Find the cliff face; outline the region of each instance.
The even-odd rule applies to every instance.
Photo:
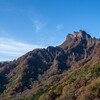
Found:
[[[61,75],[70,69],[74,67],[75,67],[76,64],[84,59],[87,59],[94,51],[97,45],[100,47],[100,39],[92,38],[91,37],[91,36],[84,31],[80,30],[79,32],[74,32],[74,34],[68,34],[66,39],[64,43],[63,42],[60,46],[54,47],[49,47],[45,49],[36,49],[32,51],[31,51],[14,61],[8,63],[2,64],[0,64],[0,66],[3,66],[0,69],[0,79],[4,80],[2,81],[0,81],[0,92],[2,93],[1,97],[5,95],[7,96],[9,94],[13,97],[16,95],[20,95],[20,98],[22,95],[26,95],[23,93],[26,91],[34,91],[35,94],[36,86],[42,84],[42,85],[47,83],[48,78],[52,79],[53,76],[57,75]],[[56,84],[62,77],[62,76],[57,77],[51,85]]]

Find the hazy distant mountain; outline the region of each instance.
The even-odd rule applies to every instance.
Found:
[[[0,98],[4,100],[18,99],[33,100],[100,100],[100,39],[93,38],[88,34],[84,31],[80,30],[79,32],[74,32],[74,34],[68,34],[65,41],[61,45],[54,47],[49,46],[45,49],[36,49],[27,53],[16,60],[10,62],[0,63],[0,94],[1,92]]]

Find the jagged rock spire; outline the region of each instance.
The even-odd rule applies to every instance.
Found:
[[[90,45],[94,45],[100,43],[100,39],[93,38],[88,34],[84,31],[82,30],[78,31],[80,32],[75,32],[74,30],[73,34],[68,33],[68,34],[65,41],[63,41],[65,42],[61,44],[60,47],[64,48],[68,48],[70,46],[76,45],[81,43],[81,44],[84,43],[85,43],[86,46]],[[83,41],[84,42],[82,42],[82,41]]]
[[[80,30],[79,32],[75,32],[74,30],[73,34],[68,33],[66,40],[67,39],[72,39],[77,37],[81,37],[84,38],[82,37],[87,38],[85,37],[90,38],[92,37],[84,31]]]

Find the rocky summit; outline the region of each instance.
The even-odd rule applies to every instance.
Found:
[[[73,34],[68,34],[65,41],[60,45],[55,47],[51,46],[48,47],[43,49],[36,49],[27,53],[24,55],[13,61],[0,63],[0,100],[100,100],[100,39],[93,38],[83,30],[78,31],[80,32],[73,32]]]

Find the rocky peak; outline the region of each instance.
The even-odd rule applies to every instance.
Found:
[[[72,36],[77,37],[82,37],[87,38],[85,37],[90,38],[92,37],[84,31],[80,30],[79,32],[74,32],[74,35]]]
[[[68,33],[68,34],[65,41],[60,45],[60,47],[65,48],[74,46],[80,44],[84,44],[84,42],[86,46],[91,45],[95,45],[99,43],[100,43],[100,39],[93,38],[88,34],[86,32],[82,30],[78,31],[80,32],[75,32],[74,30],[73,34]]]
[[[68,39],[78,38],[79,37],[88,39],[92,37],[84,31],[80,30],[79,32],[75,32],[74,30],[73,34],[70,34],[70,32],[67,36],[67,40]]]

